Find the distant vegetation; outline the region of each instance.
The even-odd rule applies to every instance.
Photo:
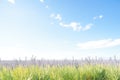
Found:
[[[0,61],[0,80],[120,80],[120,60],[114,59],[115,60],[111,59],[107,60],[99,59],[94,60],[87,58],[88,59],[80,60],[66,60],[36,60],[34,59],[29,61],[27,60],[21,61],[23,60],[16,61],[18,60],[12,61]]]

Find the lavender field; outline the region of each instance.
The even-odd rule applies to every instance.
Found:
[[[62,60],[43,60],[45,59],[39,60],[34,59],[28,60],[20,60],[2,61],[1,59],[0,64],[0,80],[120,80],[120,60],[114,59],[116,58],[112,59],[105,60],[101,58],[102,59],[95,59],[85,58],[87,59],[78,60],[72,59],[74,60],[66,60],[68,59]]]

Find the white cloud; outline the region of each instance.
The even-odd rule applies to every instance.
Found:
[[[93,20],[99,19],[103,19],[103,15],[98,15],[100,16],[95,16],[94,15]]]
[[[56,20],[61,21],[62,19],[61,15],[59,14],[51,14],[50,17]]]
[[[69,23],[71,24],[65,24],[61,22],[58,24],[63,27],[70,28],[71,28],[75,31],[80,31],[82,28],[80,24],[81,23],[73,22]]]
[[[81,30],[85,31],[91,29],[91,27],[94,25],[91,23],[89,24],[88,24]]]
[[[112,47],[120,45],[120,39],[114,39],[116,40],[108,39],[104,39],[104,40],[90,41],[83,43],[78,43],[77,46],[81,49],[92,49],[103,48]]]
[[[55,17],[55,19],[61,21],[62,19],[61,15],[59,14],[58,13]]]
[[[41,3],[44,3],[44,0],[40,0]]]
[[[65,24],[61,22],[58,24],[63,27],[70,28],[71,28],[75,31],[80,31],[80,30],[84,31],[89,30],[92,26],[94,24],[88,24],[84,27],[79,24],[81,23],[74,22],[68,23],[70,24]]]
[[[40,1],[47,10],[49,7],[45,2],[45,0],[40,0]]]
[[[7,1],[11,3],[11,4],[15,4],[15,0],[9,0]]]
[[[85,31],[91,29],[91,27],[94,25],[92,23],[88,24],[84,26],[83,26],[78,22],[76,22],[74,21],[67,24],[62,21],[62,18],[60,14],[56,14],[52,13],[50,16],[50,18],[54,19],[55,20],[59,21],[59,25],[62,27],[67,28],[71,28],[75,31]]]
[[[99,15],[99,19],[102,19],[103,17],[103,15]]]

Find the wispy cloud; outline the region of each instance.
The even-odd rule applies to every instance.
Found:
[[[47,10],[49,7],[45,2],[45,0],[40,0],[40,1]]]
[[[91,29],[91,27],[94,25],[91,23],[89,24],[88,24],[81,30],[85,31]]]
[[[79,30],[85,31],[90,29],[91,28],[93,24],[87,24],[85,27],[81,26],[81,24],[77,22],[72,22],[68,24],[65,24],[61,22],[60,21],[59,25],[66,28],[71,28],[75,31],[81,31]]]
[[[74,21],[66,24],[67,23],[64,23],[60,14],[56,14],[52,13],[50,16],[50,18],[51,18],[58,21],[59,26],[66,28],[70,28],[74,30],[75,31],[86,31],[90,29],[92,29],[90,28],[94,25],[91,23],[87,24],[84,26],[83,26],[78,22]],[[52,21],[52,23],[53,23],[53,22]]]
[[[91,49],[104,48],[110,47],[119,46],[120,44],[120,39],[114,39],[116,40],[110,39],[104,39],[104,40],[90,41],[83,43],[78,43],[77,46],[81,49]]]
[[[62,19],[61,15],[59,14],[58,13],[55,17],[55,19],[61,21]]]
[[[65,24],[61,22],[60,21],[59,25],[66,28],[71,28],[75,31],[80,31],[82,28],[80,24],[81,23],[73,22],[69,23],[71,24]]]
[[[62,19],[61,15],[59,14],[51,14],[50,17],[56,20],[61,21]]]
[[[99,19],[102,19],[103,17],[103,15],[99,15]]]
[[[98,15],[100,16],[94,16],[93,18],[94,20],[99,19],[103,19],[103,15]]]
[[[9,0],[7,1],[11,3],[11,4],[15,4],[15,0]]]
[[[41,3],[44,3],[44,0],[40,0]]]

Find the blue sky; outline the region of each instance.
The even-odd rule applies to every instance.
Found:
[[[38,59],[42,59],[40,58],[49,59],[71,59],[74,57],[75,59],[79,59],[87,57],[93,57],[91,58],[98,57],[108,58],[110,57],[117,56],[119,59],[120,51],[120,26],[120,15],[119,17],[120,11],[119,12],[120,4],[119,6],[120,1],[118,0],[111,1],[99,0],[47,0],[0,0],[0,55],[1,59],[20,59],[18,58],[25,59],[26,56],[29,60],[33,54]]]

